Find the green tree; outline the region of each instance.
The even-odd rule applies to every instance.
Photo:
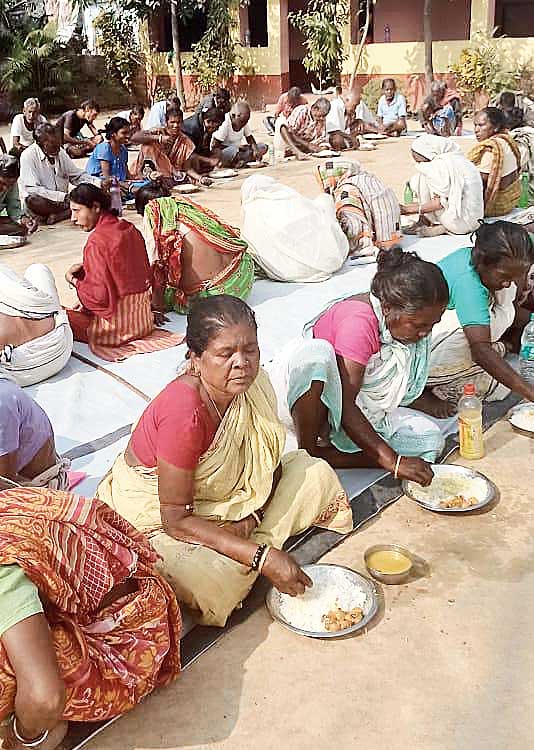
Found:
[[[191,59],[187,69],[196,75],[199,87],[203,90],[208,89],[215,85],[218,80],[226,80],[231,77],[239,66],[240,56],[232,32],[235,22],[230,12],[228,0],[206,0],[207,16],[207,26],[206,31],[200,41],[193,46]]]
[[[306,51],[303,63],[306,70],[317,75],[322,89],[325,83],[339,83],[343,62],[346,56],[344,49],[341,31],[348,21],[348,9],[346,0],[310,0],[307,11],[298,11],[289,13],[288,17],[291,23],[304,34]]]
[[[11,34],[9,51],[0,66],[0,88],[8,93],[11,101],[20,105],[28,95],[38,95],[44,108],[53,108],[60,103],[71,81],[71,61],[65,46],[57,40],[57,27],[55,23],[49,23],[43,27],[20,33]]]
[[[134,31],[133,24],[135,17],[134,11],[126,11],[115,4],[110,4],[104,7],[94,22],[98,51],[105,59],[108,73],[121,85],[125,87],[130,94],[134,93],[137,74],[143,59]]]

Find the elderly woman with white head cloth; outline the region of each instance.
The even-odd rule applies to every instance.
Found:
[[[403,231],[407,234],[417,234],[421,236],[434,236],[447,233],[456,234],[468,234],[475,231],[484,215],[483,187],[479,172],[461,151],[457,144],[448,139],[432,135],[424,135],[415,139],[412,145],[412,155],[416,163],[417,172],[411,178],[409,183],[417,202],[401,206],[401,213],[405,215],[418,215],[418,222]]]

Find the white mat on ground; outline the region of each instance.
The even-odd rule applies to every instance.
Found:
[[[312,318],[332,299],[368,291],[371,280],[376,270],[376,265],[352,266],[346,263],[342,270],[326,281],[315,284],[302,284],[282,283],[265,280],[256,281],[248,301],[256,312],[262,363],[270,361],[281,347],[300,334],[304,324]],[[122,362],[114,363],[105,362],[92,354],[87,345],[75,343],[75,350],[96,363],[117,374],[151,397],[157,394],[174,376],[185,355],[185,345],[149,354],[136,355]],[[401,242],[405,248],[415,250],[427,260],[437,261],[454,250],[470,244],[467,236],[444,235],[436,238],[423,239],[407,237]],[[172,314],[166,328],[178,333],[185,333],[186,317]]]
[[[39,403],[49,416],[54,429],[58,451],[63,453],[82,443],[86,443],[121,428],[137,419],[145,407],[146,402],[130,390],[107,375],[94,369],[90,366],[71,358],[66,367],[58,374],[46,381],[28,388],[27,392]]]
[[[50,416],[55,431],[59,451],[63,453],[81,444],[89,443],[123,428],[137,419],[145,406],[145,401],[119,382],[87,365],[72,359],[65,370],[50,380],[28,389]],[[317,284],[286,284],[263,280],[256,282],[249,301],[256,311],[263,364],[268,362],[287,341],[299,335],[305,322],[312,318],[330,299],[367,291],[375,269],[375,264],[361,267],[346,266],[328,281]],[[185,345],[154,353],[134,356],[120,363],[109,363],[94,357],[86,345],[76,343],[75,350],[150,396],[154,396],[173,378],[185,354]],[[73,461],[73,469],[87,472],[88,478],[75,489],[81,494],[92,495],[100,479],[111,466],[115,457],[128,441],[123,430],[110,444]],[[402,243],[406,248],[415,249],[426,259],[436,261],[453,250],[468,244],[468,237],[443,236],[431,239],[406,238]],[[386,473],[373,470],[350,470],[339,473],[350,497],[355,497]],[[186,320],[184,316],[172,315],[168,329],[184,333]],[[446,435],[451,431],[451,423],[444,422],[441,426]],[[287,449],[294,447],[294,440],[290,437]]]

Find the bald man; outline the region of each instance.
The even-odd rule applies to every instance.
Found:
[[[249,105],[243,101],[237,101],[232,107],[230,112],[226,114],[223,123],[214,133],[212,137],[212,157],[219,159],[223,166],[239,168],[245,165],[249,162],[256,161],[260,162],[268,149],[267,145],[256,142],[249,125],[251,111]]]
[[[312,105],[301,105],[296,107],[288,118],[286,123],[281,125],[280,134],[288,149],[289,153],[293,153],[297,159],[301,159],[308,153],[315,153],[329,148],[328,136],[326,130],[326,119],[331,107],[329,100],[324,97],[320,97]]]

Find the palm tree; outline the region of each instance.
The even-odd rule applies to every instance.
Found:
[[[44,108],[56,105],[60,102],[67,86],[71,81],[70,59],[65,52],[65,48],[57,39],[57,27],[55,23],[50,23],[40,29],[35,29],[25,34],[14,33],[8,54],[0,66],[0,88],[8,94],[12,102],[19,104],[29,95],[38,96]]]

